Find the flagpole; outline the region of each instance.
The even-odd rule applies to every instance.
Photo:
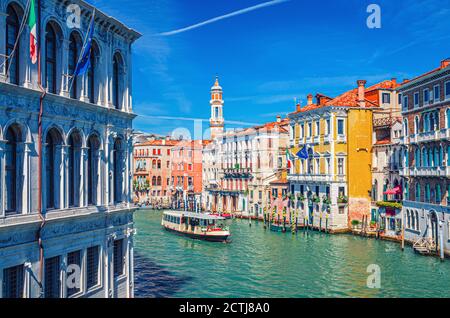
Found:
[[[79,56],[77,60],[77,64],[76,64],[74,72],[76,71],[79,64],[85,52],[86,44],[89,37],[90,31],[93,26],[93,23],[92,23],[95,17],[95,15],[96,9],[94,8],[90,22],[88,28],[85,39],[84,38],[82,49]],[[68,74],[70,83],[69,90],[68,89],[69,94],[70,94],[74,81],[73,79],[76,77],[73,73],[72,75]]]
[[[43,170],[42,163],[42,128],[43,106],[43,101],[46,95],[46,90],[42,87],[41,68],[41,0],[37,0],[38,5],[37,14],[37,50],[38,86],[41,91],[39,112],[38,119],[38,211],[41,222],[39,230],[37,235],[40,253],[40,262],[38,283],[39,283],[41,290],[41,298],[43,295],[43,277],[44,255],[44,251],[42,239],[42,231],[45,224],[45,216],[43,215],[42,200],[42,184],[43,186],[42,177]]]

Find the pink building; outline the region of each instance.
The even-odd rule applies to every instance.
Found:
[[[208,141],[195,140],[196,141],[179,141],[172,149],[171,161],[172,163],[171,188],[172,192],[172,201],[174,208],[183,208],[187,207],[188,210],[195,210],[201,208],[202,184],[202,152],[204,145],[208,143]]]

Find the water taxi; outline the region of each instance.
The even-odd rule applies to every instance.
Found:
[[[224,217],[203,213],[196,213],[184,211],[164,211],[161,224],[168,231],[174,232],[192,238],[215,242],[226,242],[230,236],[229,229],[219,222],[225,220]]]

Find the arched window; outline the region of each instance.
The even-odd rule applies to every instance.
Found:
[[[426,184],[425,187],[425,202],[429,203],[431,198],[430,189],[430,184]]]
[[[436,204],[440,204],[441,202],[442,195],[441,191],[441,187],[440,184],[438,184],[436,185],[435,194],[435,202]]]
[[[123,159],[123,154],[122,143],[121,139],[117,138],[114,144],[114,154],[113,158],[114,162],[114,174],[113,172],[114,178],[114,203],[121,203],[123,200],[123,170],[124,166]]]
[[[419,118],[417,115],[415,118],[414,125],[415,123],[414,128],[414,133],[417,134],[419,133]]]
[[[5,135],[6,144],[5,147],[5,210],[6,214],[13,214],[17,212],[19,206],[19,202],[21,195],[17,195],[17,191],[18,179],[21,173],[21,169],[17,164],[17,143],[21,141],[21,137],[20,128],[14,125],[9,127]]]
[[[446,113],[447,120],[446,121],[446,128],[449,129],[450,129],[450,108],[447,108]]]
[[[92,42],[92,45],[90,55],[90,66],[87,75],[87,85],[89,102],[92,103],[96,103],[95,79],[96,64],[98,53],[98,48],[95,42]]]
[[[88,160],[87,164],[88,176],[88,185],[87,189],[88,193],[88,205],[98,205],[99,203],[97,199],[97,193],[99,178],[99,158],[100,140],[96,134],[90,136],[87,143],[88,149]]]
[[[404,135],[406,138],[409,134],[408,129],[408,120],[406,119],[405,118],[403,124]]]
[[[56,33],[54,29],[50,23],[46,25],[45,46],[45,80],[47,91],[51,93],[56,94],[56,46],[57,46],[56,41]]]
[[[155,186],[157,185],[156,178],[154,175],[152,178],[152,185]]]
[[[161,176],[158,176],[157,179],[157,185],[160,186],[162,185],[162,181]]]
[[[411,221],[412,221],[411,227],[414,229],[416,228],[416,221],[415,212],[413,211],[411,211],[412,215]]]
[[[68,66],[69,71],[69,75],[74,76],[72,75],[76,72],[75,71],[79,56],[79,42],[78,37],[73,31],[70,36],[69,43]],[[71,86],[70,97],[74,99],[78,99],[78,81],[77,77],[72,77],[71,80]]]
[[[20,41],[18,41],[17,46],[15,50],[14,49],[15,44],[18,37],[19,27],[20,27],[18,14],[11,4],[7,7],[6,30],[6,55],[11,57],[7,59],[5,64],[6,68],[9,72],[7,75],[10,83],[18,85],[19,83],[19,64]],[[11,55],[14,50],[14,54],[12,57]]]
[[[69,207],[78,207],[80,204],[80,171],[81,149],[81,135],[77,130],[71,133],[68,139],[68,164],[69,172],[68,170],[69,192],[68,190],[69,198]]]
[[[62,139],[60,133],[56,128],[51,128],[47,134],[46,139],[45,157],[46,175],[46,209],[53,209],[60,208],[59,199],[60,188],[58,182],[60,179],[60,168],[61,162],[58,158],[58,150],[60,154],[61,149],[57,147],[62,144]]]
[[[416,220],[416,230],[419,230],[420,227],[419,222],[419,216],[418,211],[415,212]]]
[[[415,150],[414,162],[415,160],[415,167],[418,168],[421,166],[421,161],[420,150],[421,149],[417,148]]]
[[[420,202],[421,200],[421,192],[420,183],[418,182],[416,182],[415,187],[415,201]]]
[[[407,210],[407,228],[411,228],[411,215],[409,210]]]
[[[122,60],[119,54],[117,52],[114,56],[113,61],[113,68],[112,89],[112,102],[116,109],[121,109],[122,98],[121,93],[120,76],[121,68],[123,67]]]
[[[161,160],[158,160],[157,163],[157,168],[160,169],[161,169]]]
[[[377,201],[378,199],[378,191],[377,193],[378,187],[378,182],[379,181],[375,180],[372,188],[372,199],[373,201]]]

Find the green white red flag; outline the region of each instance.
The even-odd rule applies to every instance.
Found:
[[[30,57],[33,64],[36,64],[37,60],[37,32],[36,13],[35,0],[31,0],[30,5],[30,9],[28,17],[28,25],[30,29]]]
[[[286,149],[286,154],[287,164],[287,168],[290,169],[291,169],[292,165],[293,167],[292,157],[288,149]]]

